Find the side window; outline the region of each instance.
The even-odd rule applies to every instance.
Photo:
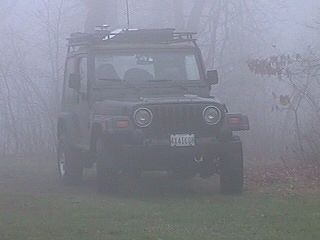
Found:
[[[186,64],[187,78],[189,80],[200,80],[200,75],[198,65],[195,56],[191,55],[188,56],[187,55],[185,60]]]
[[[88,79],[87,62],[87,58],[81,58],[79,64],[79,72],[81,79],[81,87],[80,92],[83,93],[87,93],[88,87]]]

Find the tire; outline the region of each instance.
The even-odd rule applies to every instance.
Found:
[[[242,194],[243,190],[244,182],[244,178],[243,169],[244,171],[243,162],[243,156],[242,145],[240,141],[229,146],[225,147],[225,149],[221,155],[220,162],[220,186],[222,194],[233,195],[238,195]]]
[[[81,157],[80,151],[75,149],[67,143],[65,136],[61,136],[59,139],[57,153],[57,157],[58,169],[60,178],[65,185],[76,185],[81,183],[82,182],[83,172],[83,163]]]
[[[119,185],[119,172],[116,166],[117,162],[116,151],[110,146],[108,146],[107,142],[101,138],[96,141],[96,181],[98,194],[99,193],[117,192]]]
[[[171,172],[171,174],[174,180],[178,181],[179,182],[183,181],[181,182],[192,180],[194,177],[195,179],[196,174],[195,172],[186,170],[185,171],[181,170],[180,171],[176,170],[175,170]]]

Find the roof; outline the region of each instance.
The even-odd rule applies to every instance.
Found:
[[[194,37],[196,33],[190,32],[176,32],[175,29],[123,29],[112,32],[103,28],[91,34],[87,33],[73,33],[68,39],[68,43],[69,47],[75,47],[92,46],[97,45],[97,46],[113,44],[141,44],[169,44],[190,43],[194,44],[196,40]]]

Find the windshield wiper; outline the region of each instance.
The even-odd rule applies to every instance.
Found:
[[[152,80],[148,80],[148,82],[173,82],[173,80],[165,79],[154,79]]]
[[[100,81],[104,81],[117,82],[121,82],[121,79],[115,79],[109,78],[111,79],[107,78],[101,78],[97,79]]]

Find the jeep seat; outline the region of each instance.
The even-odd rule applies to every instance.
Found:
[[[113,65],[111,64],[104,64],[100,66],[99,66],[96,72],[97,81],[98,80],[103,80],[107,79],[118,80],[120,81],[121,80]]]
[[[143,82],[152,80],[154,79],[153,75],[148,72],[145,70],[137,68],[132,68],[127,71],[124,76],[124,81],[133,82],[143,81]]]

